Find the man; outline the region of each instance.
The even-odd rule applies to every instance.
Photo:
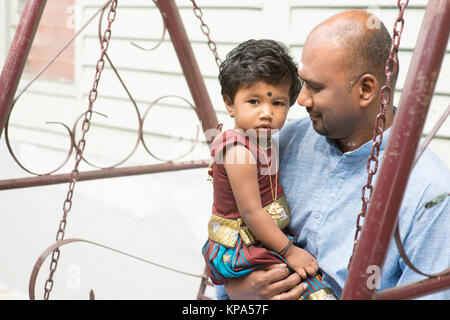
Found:
[[[366,164],[371,150],[375,119],[380,110],[379,93],[385,81],[384,70],[391,43],[390,35],[381,22],[379,28],[370,28],[367,22],[372,16],[360,9],[341,13],[328,19],[316,27],[310,34],[305,43],[298,73],[305,83],[298,97],[298,103],[306,108],[311,117],[290,122],[280,131],[280,177],[292,215],[289,232],[297,238],[297,245],[308,251],[318,260],[324,282],[340,297],[348,272],[347,267],[352,252],[357,216],[361,208],[361,190],[367,179]],[[450,191],[450,175],[448,167],[427,149],[411,173],[399,214],[399,228],[402,242],[409,258],[421,271],[432,274],[450,267],[450,209],[448,196],[438,203],[430,206],[431,200]],[[285,265],[274,265],[256,271],[245,277],[230,280],[225,283],[226,292],[232,299],[296,299],[304,292],[304,288],[298,285],[300,278],[296,273],[292,274]],[[381,273],[378,290],[418,281],[424,278],[411,270],[400,256],[392,240]],[[386,110],[386,129],[383,136],[379,159],[380,163],[389,135],[395,111],[391,101]],[[450,289],[426,297],[435,299],[450,299]],[[223,287],[217,290],[218,299],[224,298]],[[390,86],[394,90],[396,79],[392,79]]]

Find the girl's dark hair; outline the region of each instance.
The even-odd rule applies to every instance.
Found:
[[[267,39],[257,40],[251,39],[242,43],[228,53],[221,66],[219,77],[221,88],[221,94],[229,98],[233,103],[236,92],[243,86],[249,86],[259,81],[263,81],[271,84],[290,83],[290,91],[289,95],[290,101],[290,106],[294,104],[301,89],[301,84],[298,72],[297,65],[289,54],[288,49],[282,44],[276,41]]]

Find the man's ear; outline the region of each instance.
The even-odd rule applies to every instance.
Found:
[[[223,95],[223,100],[225,104],[225,106],[231,118],[232,117],[233,119],[234,115],[234,107],[232,102],[229,96],[227,95]]]
[[[372,103],[377,97],[378,89],[378,81],[374,75],[368,73],[363,75],[362,75],[358,81],[358,85],[360,104],[361,107],[366,107]]]

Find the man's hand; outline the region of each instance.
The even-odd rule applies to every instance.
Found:
[[[298,285],[301,280],[300,276],[296,273],[291,273],[286,264],[274,264],[272,265],[265,266],[243,277],[237,278],[231,278],[225,281],[225,290],[231,299],[240,300],[270,300],[297,300],[307,289],[307,284]]]

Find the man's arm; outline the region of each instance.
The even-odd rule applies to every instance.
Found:
[[[301,280],[300,276],[296,273],[291,273],[286,264],[273,264],[261,268],[243,277],[227,279],[225,283],[225,289],[229,297],[234,300],[293,300],[298,299],[307,289],[307,284],[298,285]]]

